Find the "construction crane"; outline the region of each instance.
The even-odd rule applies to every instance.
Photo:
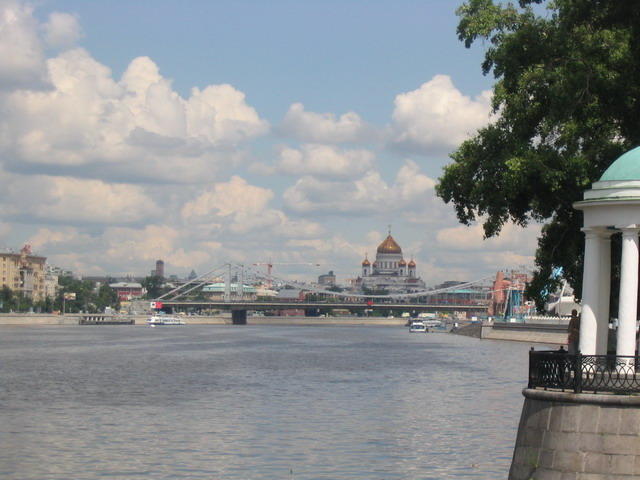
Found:
[[[322,266],[318,263],[273,263],[270,258],[268,262],[261,262],[253,263],[254,266],[266,266],[267,270],[268,282],[267,287],[271,289],[272,283],[272,279],[271,275],[273,266]]]

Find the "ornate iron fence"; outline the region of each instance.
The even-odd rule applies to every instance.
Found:
[[[575,393],[589,392],[594,393],[610,392],[621,393],[640,393],[640,358],[635,356],[597,355],[571,355],[562,348],[556,351],[535,351],[533,346],[529,353],[529,377],[528,388],[535,388],[571,390]]]

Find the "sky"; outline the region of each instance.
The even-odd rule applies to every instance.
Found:
[[[490,99],[494,78],[482,75],[483,43],[467,48],[456,38],[457,10],[463,0],[135,0],[0,0],[0,249],[18,251],[25,243],[50,263],[81,276],[146,276],[162,258],[166,275],[204,274],[227,262],[248,265],[272,262],[275,277],[306,282],[332,270],[341,284],[360,275],[362,260],[375,258],[376,249],[390,231],[407,260],[414,258],[418,274],[430,287],[448,280],[472,281],[532,263],[540,226],[520,227],[508,225],[499,237],[484,241],[481,225],[459,225],[452,207],[436,197],[434,189],[451,152],[491,119]]]

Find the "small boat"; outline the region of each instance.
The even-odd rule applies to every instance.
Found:
[[[409,332],[412,333],[427,333],[428,329],[424,322],[420,321],[415,321],[413,322],[412,322],[409,328]]]
[[[151,315],[147,320],[147,324],[151,326],[162,325],[186,325],[183,319],[177,316],[167,315]]]

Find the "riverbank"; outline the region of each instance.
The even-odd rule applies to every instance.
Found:
[[[459,328],[455,333],[482,339],[514,341],[542,344],[559,345],[565,345],[567,338],[567,325],[563,323],[512,323],[490,322],[482,322],[465,325]]]
[[[525,342],[530,343],[554,345],[561,345],[566,344],[566,325],[561,324],[483,322],[462,324],[454,333],[482,339]],[[247,318],[247,325],[299,326],[377,326],[402,327],[406,324],[407,318],[367,317],[346,316],[340,317],[308,317],[296,316],[286,317],[264,316],[251,316]],[[85,315],[79,314],[56,315],[50,314],[1,314],[0,319],[0,326],[80,325]],[[231,313],[223,313],[215,316],[185,316],[186,325],[232,325]],[[147,315],[122,316],[123,326],[132,320],[136,326],[146,326]],[[448,324],[442,329],[433,329],[434,332],[449,332],[454,325]]]
[[[249,316],[246,321],[250,325],[320,326],[326,325],[339,326],[405,326],[407,318],[368,317],[357,317],[353,316],[343,317],[309,317],[295,316],[287,317],[265,316]],[[80,325],[83,319],[88,316],[81,314],[67,314],[63,315],[45,314],[0,314],[0,326],[6,325],[23,326],[52,325]],[[186,325],[232,325],[232,320],[229,312],[213,316],[184,316]],[[120,318],[123,324],[129,324],[133,319],[134,325],[146,325],[147,315],[129,315],[121,317],[102,316],[101,317],[107,319]]]

